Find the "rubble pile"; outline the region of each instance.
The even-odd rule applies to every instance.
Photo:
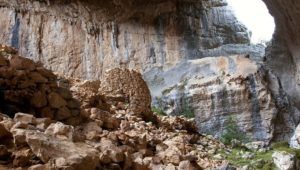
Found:
[[[146,170],[150,169],[183,170],[212,169],[228,164],[225,160],[214,160],[212,155],[221,149],[226,148],[223,144],[209,136],[199,135],[196,131],[192,120],[188,120],[182,117],[159,117],[152,113],[150,108],[151,98],[148,88],[139,73],[131,70],[121,69],[114,69],[107,72],[102,81],[86,81],[57,79],[55,75],[38,64],[24,58],[18,57],[13,49],[2,46],[0,50],[0,86],[2,90],[0,122],[0,168],[13,169],[45,170],[60,169],[72,170],[93,169],[123,169]],[[7,105],[16,110],[6,110]],[[44,109],[50,111],[45,114]],[[24,105],[26,101],[30,102]],[[11,74],[4,74],[6,72]]]

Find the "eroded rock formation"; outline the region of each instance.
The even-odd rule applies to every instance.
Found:
[[[126,67],[136,69],[143,73],[154,69],[165,70],[187,59],[192,59],[236,53],[252,53],[260,57],[261,49],[249,45],[249,36],[246,28],[238,22],[232,12],[227,6],[226,1],[213,0],[207,1],[167,0],[139,1],[141,0],[121,1],[90,0],[86,1],[56,1],[11,1],[1,0],[0,42],[17,48],[22,56],[44,63],[46,67],[61,74],[73,77],[89,79],[98,79],[105,70],[117,67]]]
[[[178,114],[186,112],[187,109],[195,114],[198,127],[200,132],[221,136],[226,126],[227,120],[231,117],[237,120],[237,126],[245,133],[254,140],[261,140],[267,142],[271,141],[274,136],[274,122],[279,112],[276,105],[266,79],[268,73],[255,63],[245,56],[231,56],[227,57],[220,57],[208,58],[190,61],[187,69],[181,73],[185,78],[181,83],[164,90],[161,98],[156,98],[156,104],[161,105],[166,112],[170,114]],[[286,131],[283,131],[277,135],[286,135]],[[293,128],[289,128],[291,134]]]
[[[254,139],[268,140],[273,139],[283,140],[291,135],[299,120],[299,105],[300,101],[299,88],[299,41],[299,27],[297,10],[299,5],[291,0],[264,0],[275,19],[277,28],[273,41],[267,52],[266,67],[261,67],[264,51],[264,47],[249,45],[249,35],[246,28],[238,22],[224,0],[200,0],[196,1],[180,0],[153,0],[145,2],[140,0],[132,0],[128,1],[120,0],[109,1],[99,0],[77,1],[73,0],[67,1],[54,0],[36,1],[0,0],[0,42],[14,46],[22,55],[42,63],[48,68],[66,76],[89,79],[98,79],[103,76],[106,69],[118,67],[135,69],[142,73],[154,97],[158,97],[175,86],[181,86],[180,82],[185,85],[187,79],[195,80],[197,84],[202,84],[194,75],[205,75],[213,79],[203,85],[203,89],[210,89],[204,92],[200,90],[189,89],[191,94],[198,90],[200,96],[205,96],[212,101],[217,97],[222,104],[211,110],[208,118],[199,117],[201,129],[209,129],[210,126],[219,124],[206,122],[215,122],[215,116],[210,113],[222,113],[230,116],[234,111],[243,113],[245,119],[250,128],[241,128],[253,134]],[[215,80],[214,74],[218,75],[223,80],[222,73],[215,73],[206,62],[196,63],[205,57],[227,56],[229,70],[235,69],[235,60],[229,57],[233,54],[250,54],[249,58],[257,62],[258,70],[243,77],[244,81],[235,87]],[[208,110],[199,106],[202,101],[198,101],[196,115],[200,115]],[[65,102],[49,103],[50,108],[56,108]],[[39,108],[45,105],[45,100],[34,101]],[[177,92],[176,97],[168,95],[162,98],[186,98]],[[93,105],[97,97],[103,98],[97,94],[92,101],[86,101],[86,105]],[[179,104],[171,104],[174,110],[182,110]],[[48,96],[52,98],[58,98],[56,92]],[[246,98],[238,92],[243,89],[243,93],[250,97]],[[34,95],[43,99],[43,93],[38,93]],[[90,110],[83,109],[85,113],[81,115],[89,115]],[[268,113],[267,118],[261,115],[262,111]],[[235,106],[232,101],[238,101],[239,107]],[[260,134],[254,135],[261,129],[264,135]],[[260,127],[256,128],[260,122],[265,122]],[[221,116],[221,123],[226,118]],[[124,98],[133,97],[127,94]],[[216,57],[214,62],[220,62]],[[235,82],[236,77],[231,77]],[[222,129],[222,125],[216,126]],[[246,112],[243,108],[248,108]],[[64,117],[60,119],[68,119]]]
[[[300,49],[299,51],[300,43],[300,37],[299,33],[300,23],[298,19],[299,17],[299,12],[300,4],[293,0],[263,0],[266,4],[270,12],[274,17],[276,25],[276,31],[273,37],[272,43],[271,43],[266,51],[267,57],[266,65],[268,66],[279,79],[281,88],[281,93],[285,93],[286,98],[282,97],[278,97],[278,93],[275,93],[277,104],[283,110],[280,116],[275,120],[281,120],[283,119],[288,120],[284,118],[288,113],[292,117],[287,121],[281,121],[278,125],[279,130],[281,125],[286,123],[283,122],[289,122],[293,121],[299,123],[300,97],[300,78],[299,74],[300,66]],[[297,125],[293,127],[295,129]]]

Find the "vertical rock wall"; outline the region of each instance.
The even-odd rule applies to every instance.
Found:
[[[274,17],[276,25],[276,32],[274,36],[273,44],[269,48],[268,53],[269,59],[267,63],[270,67],[279,77],[282,83],[283,88],[287,93],[290,99],[295,106],[300,109],[300,51],[300,23],[299,19],[300,15],[299,13],[300,5],[298,1],[292,0],[263,0],[266,4],[270,12]]]
[[[249,40],[248,33],[245,27],[239,23],[224,1],[215,0],[205,1],[191,1],[153,0],[145,2],[137,0],[125,1],[107,1],[101,0],[77,1],[73,0],[69,1],[41,1],[33,0],[27,1],[9,0],[0,0],[0,43],[7,44],[17,48],[22,55],[35,60],[44,63],[46,67],[65,75],[78,78],[93,79],[99,78],[104,70],[115,67],[124,67],[135,68],[142,72],[148,72],[154,68],[167,69],[185,60],[220,55],[220,53],[241,53],[245,50],[251,51],[248,46]],[[231,44],[241,44],[234,49]]]

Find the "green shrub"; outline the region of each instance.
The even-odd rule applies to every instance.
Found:
[[[162,110],[164,109],[154,106],[152,106],[151,110],[152,108],[152,112],[153,112],[160,116],[167,116],[167,114]]]
[[[231,142],[234,138],[235,139],[242,142],[248,142],[249,140],[245,134],[240,130],[235,119],[231,116],[225,121],[225,128],[221,137],[221,141],[225,144],[231,144]]]

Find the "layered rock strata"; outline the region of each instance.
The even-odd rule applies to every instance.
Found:
[[[117,67],[135,68],[143,73],[155,69],[165,70],[187,59],[195,59],[210,56],[215,56],[231,54],[250,53],[259,58],[261,53],[261,48],[249,45],[249,36],[246,28],[238,22],[232,12],[227,6],[226,2],[217,0],[203,1],[192,1],[182,0],[178,1],[166,0],[154,0],[145,2],[137,0],[125,1],[98,1],[94,0],[84,1],[36,1],[16,1],[0,0],[0,11],[0,42],[17,48],[22,56],[44,63],[46,67],[61,74],[77,78],[96,79],[100,77],[105,70]]]
[[[196,60],[192,60],[177,68],[180,72],[176,76],[172,76],[172,72],[167,73],[163,76],[168,78],[165,82],[173,83],[173,87],[168,83],[169,88],[165,88],[161,93],[159,90],[154,100],[156,105],[162,108],[166,113],[175,115],[184,113],[188,111],[195,115],[199,132],[211,134],[221,137],[224,132],[227,120],[231,117],[237,120],[237,125],[250,139],[264,141],[268,143],[272,140],[287,140],[292,134],[298,122],[293,113],[289,101],[284,93],[276,76],[270,71],[265,70],[262,66],[251,60],[246,56],[236,56],[207,58]],[[158,81],[164,77],[157,77]],[[182,82],[177,85],[177,81]]]

